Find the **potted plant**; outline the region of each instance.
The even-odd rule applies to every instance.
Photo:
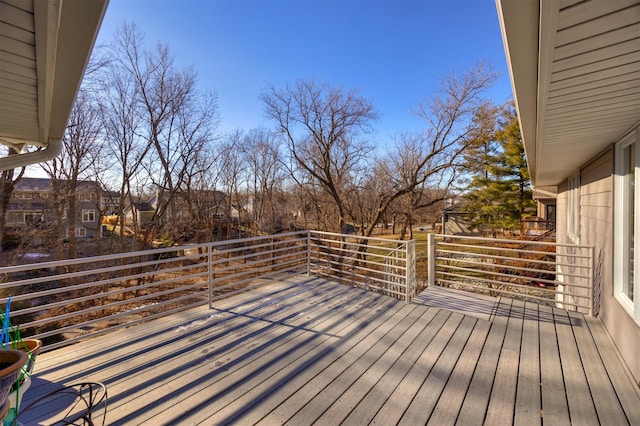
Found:
[[[0,419],[4,418],[5,425],[17,416],[21,400],[31,383],[31,376],[33,372],[36,357],[42,347],[42,341],[35,339],[22,339],[20,335],[20,331],[18,327],[12,327],[9,319],[10,311],[10,299],[9,297],[4,314],[2,314],[2,328],[0,332],[0,353],[5,353],[5,357],[9,357],[9,353],[19,354],[21,361],[12,373],[11,377],[7,378],[8,386],[6,390],[0,387]],[[0,376],[0,382],[4,379]],[[0,367],[2,362],[0,357]]]
[[[22,371],[22,367],[27,363],[28,357],[27,353],[21,350],[7,349],[0,349],[0,412],[2,417],[6,414],[9,409],[8,395],[12,386],[18,379]]]

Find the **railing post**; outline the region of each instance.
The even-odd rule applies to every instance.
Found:
[[[589,277],[589,314],[592,318],[594,315],[594,297],[595,275],[595,246],[590,246],[590,257],[589,262],[590,260]]]
[[[309,229],[307,232],[307,276],[310,276],[311,264],[311,232]]]
[[[409,303],[414,295],[417,286],[416,277],[415,246],[416,248],[415,240],[411,240],[406,242],[405,249],[406,250],[405,257],[406,265],[405,263],[406,271],[405,283],[406,291],[406,302]]]
[[[427,258],[428,264],[428,279],[427,286],[429,287],[434,286],[436,282],[435,278],[436,264],[436,251],[435,234],[431,233],[428,236],[428,247],[427,254],[428,260]]]
[[[209,309],[213,308],[212,292],[213,290],[213,248],[212,244],[207,244],[207,253],[208,285],[208,291],[209,305]]]

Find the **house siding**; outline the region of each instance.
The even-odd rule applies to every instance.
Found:
[[[613,231],[614,181],[614,146],[598,156],[580,171],[580,244],[595,246],[595,256],[601,278],[600,301],[599,316],[627,365],[636,382],[640,383],[640,359],[637,355],[640,351],[640,326],[614,297],[613,273],[614,239]],[[557,242],[566,243],[571,242],[567,235],[567,181],[559,186],[558,205]]]
[[[39,229],[31,224],[25,222],[25,214],[42,214],[42,224],[56,224],[58,219],[54,203],[52,183],[49,179],[41,178],[27,178],[23,177],[17,183],[9,202],[8,211],[4,222],[8,230],[19,232],[29,229],[34,230]],[[78,183],[75,206],[75,229],[81,228],[85,230],[84,239],[99,238],[101,217],[100,205],[101,201],[97,183],[90,181],[83,181]],[[82,210],[94,210],[94,221],[82,221]],[[63,233],[67,235],[75,231],[69,228],[69,221],[66,217],[62,219]]]

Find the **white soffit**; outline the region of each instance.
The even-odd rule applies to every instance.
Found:
[[[58,153],[68,118],[106,8],[108,0],[0,0],[0,142],[22,153],[0,158],[0,171],[50,159]],[[43,150],[33,152],[37,147]]]
[[[557,185],[606,148],[640,123],[640,0],[584,1],[575,0],[545,1],[497,0],[509,66],[533,183],[537,185]],[[536,26],[537,41],[521,34]],[[531,62],[535,58],[538,69],[532,69]],[[527,6],[531,9],[527,14],[523,11]],[[531,93],[535,84],[535,95]]]

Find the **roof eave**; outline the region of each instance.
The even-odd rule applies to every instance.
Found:
[[[511,82],[514,99],[518,113],[518,119],[532,182],[535,186],[538,174],[537,161],[538,97],[539,41],[540,2],[533,0],[496,0],[496,5]]]
[[[108,4],[108,0],[60,0],[56,2],[45,0],[34,0],[34,18],[37,68],[37,89],[39,140],[13,138],[7,145],[17,147],[22,141],[22,146],[46,147],[37,151],[9,155],[0,159],[0,170],[6,170],[46,161],[56,157],[61,152],[61,142],[67,123],[68,118],[79,88],[105,12]]]

